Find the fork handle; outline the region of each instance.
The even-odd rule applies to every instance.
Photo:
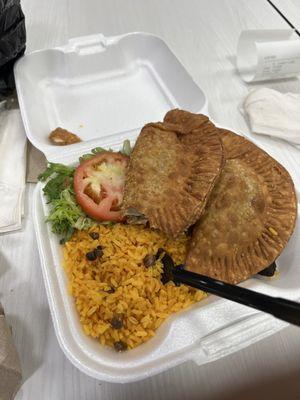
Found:
[[[279,319],[294,325],[300,326],[300,303],[282,298],[270,296],[257,292],[238,286],[223,282],[215,279],[178,268],[174,268],[172,272],[174,282],[179,282],[218,296],[270,314]]]

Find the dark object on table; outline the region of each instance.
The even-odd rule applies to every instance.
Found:
[[[273,262],[270,266],[259,272],[260,275],[270,277],[274,276],[277,267],[275,262]]]
[[[26,41],[25,18],[20,5],[20,0],[0,0],[0,101],[12,92],[15,86],[13,70],[14,63],[20,56],[24,54]]]

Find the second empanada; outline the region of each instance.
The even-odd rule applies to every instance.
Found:
[[[209,195],[220,174],[223,164],[223,153],[222,144],[215,127],[206,116],[184,112],[185,120],[183,124],[175,118],[181,110],[174,110],[167,114],[163,123],[152,123],[145,126],[142,130],[138,138],[133,151],[126,176],[123,206],[125,214],[129,222],[149,222],[150,227],[159,229],[171,237],[177,236],[198,220],[204,209]]]

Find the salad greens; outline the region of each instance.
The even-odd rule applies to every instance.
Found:
[[[76,201],[73,186],[73,179],[75,168],[56,163],[49,163],[45,171],[39,175],[38,179],[41,181],[47,181],[47,182],[43,189],[45,195],[50,206],[50,212],[45,222],[51,222],[52,232],[62,237],[61,242],[69,240],[75,229],[86,229],[96,224],[93,220],[86,216]]]
[[[44,186],[43,191],[49,203],[50,203],[54,200],[59,199],[61,192],[71,186],[73,179],[75,168],[67,166],[62,164],[54,163],[48,163],[46,170],[38,176],[38,180],[43,182],[47,181],[46,185]]]
[[[128,139],[124,141],[123,144],[122,150],[120,152],[124,155],[129,157],[131,155],[133,148],[132,148],[129,140]]]
[[[106,151],[112,151],[114,150],[110,148],[107,150],[101,147],[96,147],[91,150],[91,153],[86,154],[82,155],[79,159],[80,163],[86,160],[91,158],[98,153],[100,153]],[[133,149],[131,146],[130,142],[127,138],[123,143],[122,149],[120,151],[121,154],[129,157]]]
[[[50,213],[46,221],[51,223],[52,227],[52,231],[57,234],[63,236],[62,241],[67,241],[72,235],[75,229],[80,229],[78,230],[86,229],[96,224],[95,222],[84,214],[84,213],[76,202],[75,197],[73,193],[70,188],[67,188],[62,191],[59,199],[52,201],[52,208]]]
[[[70,239],[75,229],[81,230],[90,228],[98,223],[88,217],[83,211],[76,201],[73,185],[73,181],[75,168],[62,164],[49,162],[45,171],[38,176],[38,180],[42,182],[46,182],[43,191],[48,203],[50,207],[50,211],[46,221],[51,224],[52,232],[60,236],[62,243]],[[78,161],[82,162],[92,157],[96,154],[108,150],[98,147],[91,150],[91,153],[82,155]],[[125,140],[121,152],[124,155],[129,156],[132,150],[129,140]],[[103,224],[111,224],[111,222],[107,221]]]

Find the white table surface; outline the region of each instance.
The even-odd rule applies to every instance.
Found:
[[[300,399],[300,330],[291,326],[277,334],[221,360],[199,367],[190,362],[143,381],[124,385],[99,382],[83,374],[68,361],[59,347],[52,324],[42,277],[32,222],[31,202],[34,185],[28,185],[24,225],[21,231],[0,236],[0,300],[4,305],[9,322],[12,326],[15,342],[21,357],[25,381],[17,396],[17,400],[104,399],[220,399]],[[205,91],[209,99],[211,116],[218,122],[241,132],[249,133],[246,123],[237,110],[238,105],[249,89],[259,84],[245,85],[235,72],[235,52],[238,36],[242,30],[260,28],[286,28],[287,25],[265,0],[190,0],[186,1],[172,0],[22,0],[22,5],[26,16],[27,28],[27,51],[63,44],[71,37],[101,32],[107,35],[140,30],[152,32],[163,37],[196,81]],[[282,161],[289,169],[300,165],[300,154],[288,145],[283,145],[269,139],[260,139],[261,145],[271,153],[276,146],[282,145]],[[264,84],[282,91],[300,92],[300,83],[297,79]],[[295,182],[300,185],[300,177],[294,175]]]
[[[296,29],[300,32],[300,1],[298,0],[272,0],[272,3],[278,8]]]

